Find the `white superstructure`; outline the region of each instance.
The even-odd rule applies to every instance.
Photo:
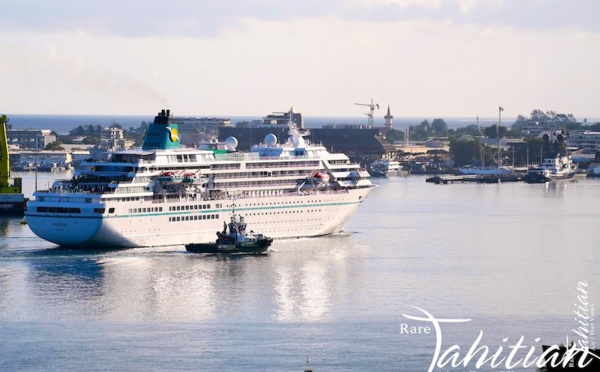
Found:
[[[171,245],[208,242],[215,240],[215,234],[233,211],[242,214],[253,229],[273,238],[307,237],[333,234],[343,231],[346,222],[375,186],[368,179],[368,173],[350,161],[346,155],[329,153],[323,146],[309,145],[294,126],[290,125],[290,140],[281,146],[273,134],[266,135],[265,143],[254,147],[250,153],[234,152],[237,142],[233,137],[227,140],[228,151],[210,151],[179,147],[178,131],[168,110],[162,110],[149,128],[141,149],[113,152],[108,162],[85,162],[71,180],[56,181],[50,190],[37,190],[27,207],[26,217],[31,230],[41,238],[63,246],[102,247],[133,247]]]

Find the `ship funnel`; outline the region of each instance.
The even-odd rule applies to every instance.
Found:
[[[179,148],[180,146],[178,127],[174,122],[169,110],[162,109],[154,119],[154,122],[148,126],[143,142],[142,147],[143,150],[171,149]]]

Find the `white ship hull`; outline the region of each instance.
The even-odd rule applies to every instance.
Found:
[[[157,208],[162,207],[162,211],[135,213],[127,213],[132,209],[141,206],[139,202],[117,203],[114,213],[105,215],[93,215],[93,208],[110,209],[110,204],[87,204],[87,210],[82,202],[82,214],[53,216],[31,213],[27,214],[28,225],[37,236],[61,246],[76,246],[84,248],[115,248],[178,245],[213,241],[233,210],[231,200],[204,201],[191,200],[182,202],[144,204]],[[322,236],[342,232],[348,220],[373,188],[360,188],[346,191],[326,192],[307,195],[297,195],[239,199],[235,201],[235,212],[245,217],[248,224],[258,232],[276,239]],[[185,209],[181,211],[169,211],[169,207]],[[209,208],[192,209],[200,204]]]

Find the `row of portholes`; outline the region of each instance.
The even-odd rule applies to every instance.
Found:
[[[308,212],[314,213],[317,212],[321,212],[320,208],[319,210],[297,210],[285,211],[269,212],[265,212],[247,213],[247,215],[251,216],[267,215],[286,214],[292,214]]]
[[[203,215],[183,216],[175,216],[169,217],[169,222],[191,221],[199,220],[212,219],[218,219],[220,215],[216,214],[211,214],[213,215]]]
[[[262,206],[281,205],[286,205],[301,204],[305,204],[320,203],[323,201],[320,200],[316,201],[300,201],[286,202],[266,203],[257,203],[249,204],[246,206]]]

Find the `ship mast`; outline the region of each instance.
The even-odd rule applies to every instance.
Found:
[[[499,118],[497,126],[497,141],[498,161],[497,166],[499,169],[502,165],[502,161],[500,149],[500,141],[499,130],[501,123],[501,113],[504,109],[500,106],[499,107]]]

